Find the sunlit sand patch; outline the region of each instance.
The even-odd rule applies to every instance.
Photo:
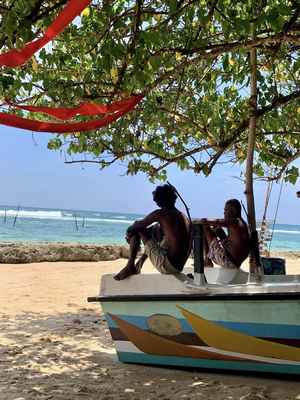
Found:
[[[0,342],[2,349],[2,355],[5,360],[7,372],[13,373],[17,371],[21,373],[22,371],[27,373],[28,378],[38,375],[43,376],[60,375],[66,373],[78,374],[84,370],[98,366],[94,355],[103,354],[111,356],[115,354],[115,349],[109,346],[99,343],[99,337],[91,337],[91,333],[94,329],[89,329],[82,324],[78,331],[70,326],[71,331],[76,336],[71,336],[65,325],[56,333],[44,331],[44,326],[41,330],[31,334],[24,330],[16,330],[16,323],[18,325],[23,321],[12,320],[15,327],[10,333],[10,329],[4,334],[0,335]],[[101,374],[105,375],[105,371],[101,371]],[[83,331],[86,327],[87,331]],[[10,328],[7,323],[7,328]]]
[[[100,308],[97,303],[96,311],[81,309],[85,307],[86,297],[97,293],[100,274],[118,270],[122,267],[124,260],[113,262],[111,267],[106,263],[89,264],[82,268],[82,263],[77,263],[76,269],[68,264],[49,263],[48,270],[46,264],[20,266],[0,266],[8,272],[2,273],[0,284],[0,295],[2,302],[2,310],[6,315],[0,314],[0,347],[9,347],[0,356],[0,399],[7,400],[73,400],[150,399],[191,399],[238,400],[245,395],[244,400],[262,400],[261,395],[271,400],[286,399],[300,399],[298,382],[270,381],[262,380],[262,376],[252,377],[218,375],[201,371],[195,372],[163,368],[156,368],[117,362],[111,338],[105,322],[100,322]],[[59,274],[59,287],[54,286],[50,297],[46,299],[44,277],[47,270],[47,286],[52,282],[50,278]],[[27,289],[23,284],[29,271],[35,271],[35,283]],[[72,282],[78,281],[79,274],[85,282],[86,293],[82,294],[82,284]],[[6,281],[13,276],[16,283],[14,287]],[[44,296],[44,303],[36,303],[37,296]],[[31,293],[31,298],[23,298],[25,289]],[[269,392],[265,395],[263,386],[268,386]],[[136,391],[124,393],[124,389],[133,389]],[[72,322],[75,319],[82,320],[81,324]],[[25,309],[26,313],[20,314],[20,309]],[[22,332],[26,333],[19,336],[14,334]],[[231,384],[221,385],[224,381]],[[257,386],[258,391],[250,387]]]
[[[15,344],[15,340],[4,336],[0,335],[0,345],[1,347],[13,345]]]
[[[150,382],[146,382],[145,381],[144,386],[152,386],[154,383],[154,381],[148,381]]]

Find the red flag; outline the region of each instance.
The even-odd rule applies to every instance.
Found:
[[[59,107],[59,108],[40,106],[29,106],[16,104],[6,99],[6,103],[11,106],[24,110],[32,112],[39,112],[44,113],[62,120],[68,120],[72,118],[77,115],[85,115],[90,116],[102,114],[111,113],[121,110],[128,105],[132,104],[136,96],[134,96],[129,98],[117,101],[114,102],[108,105],[104,105],[93,103],[83,103],[79,106],[71,108]]]
[[[5,53],[0,55],[0,66],[11,67],[15,67],[24,64],[32,55],[43,47],[49,42],[56,36],[63,31],[68,24],[88,6],[91,0],[70,0],[67,4],[48,28],[42,37],[34,40],[28,43],[21,49],[13,49]]]
[[[130,102],[120,110],[106,116],[104,118],[87,121],[68,123],[57,123],[40,121],[18,117],[20,116],[0,112],[0,123],[8,126],[39,132],[57,133],[59,134],[91,131],[110,124],[122,116],[129,112],[140,102],[143,97],[142,95],[132,96]]]

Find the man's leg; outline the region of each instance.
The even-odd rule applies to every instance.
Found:
[[[215,239],[216,236],[212,229],[208,226],[204,225],[204,250],[205,258],[204,263],[205,267],[213,267],[214,265],[210,258],[208,256],[210,246],[211,242]]]
[[[158,236],[154,236],[152,231],[149,235],[149,231],[145,232],[141,232],[140,236],[142,240],[145,245],[145,250],[154,268],[163,274],[172,275],[184,283],[189,278],[185,274],[181,272],[172,265],[168,258],[167,252],[167,248],[162,245],[160,240],[157,241],[156,238],[162,239],[163,237],[160,232]]]
[[[144,244],[149,238],[155,239],[155,241],[160,242],[162,241],[163,235],[159,224],[157,222],[155,225],[140,233]],[[138,272],[140,272],[144,263],[148,257],[147,253],[143,253],[140,257],[138,261],[136,262],[135,267]]]
[[[114,277],[115,280],[122,280],[130,276],[131,275],[140,273],[140,269],[136,268],[135,263],[136,258],[138,253],[140,249],[140,245],[141,241],[139,235],[133,235],[129,237],[128,236],[129,250],[129,258],[127,263],[125,267],[116,275]]]
[[[143,253],[138,260],[135,265],[135,266],[137,273],[141,273],[140,272],[142,268],[144,263],[148,257],[147,254]]]

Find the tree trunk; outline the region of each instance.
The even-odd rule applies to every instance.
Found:
[[[251,91],[249,104],[250,108],[249,133],[248,134],[248,146],[246,166],[246,190],[245,190],[247,202],[248,217],[248,221],[250,232],[251,241],[250,252],[250,267],[249,282],[258,282],[262,280],[263,276],[263,270],[261,265],[259,253],[258,236],[256,228],[256,223],[255,206],[253,188],[253,163],[255,146],[257,114],[257,51],[254,47],[250,52],[250,73]],[[255,26],[252,22],[252,38],[255,39]]]

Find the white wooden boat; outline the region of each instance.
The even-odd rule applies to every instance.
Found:
[[[265,276],[261,284],[249,284],[249,274],[242,270],[228,270],[221,268],[206,268],[201,274],[197,269],[197,256],[196,254],[194,280],[189,279],[184,282],[172,275],[150,274],[135,275],[123,281],[115,281],[112,275],[105,275],[102,279],[99,295],[88,299],[101,303],[120,361],[134,363],[225,370],[235,370],[290,374],[300,374],[300,276],[278,275]]]

